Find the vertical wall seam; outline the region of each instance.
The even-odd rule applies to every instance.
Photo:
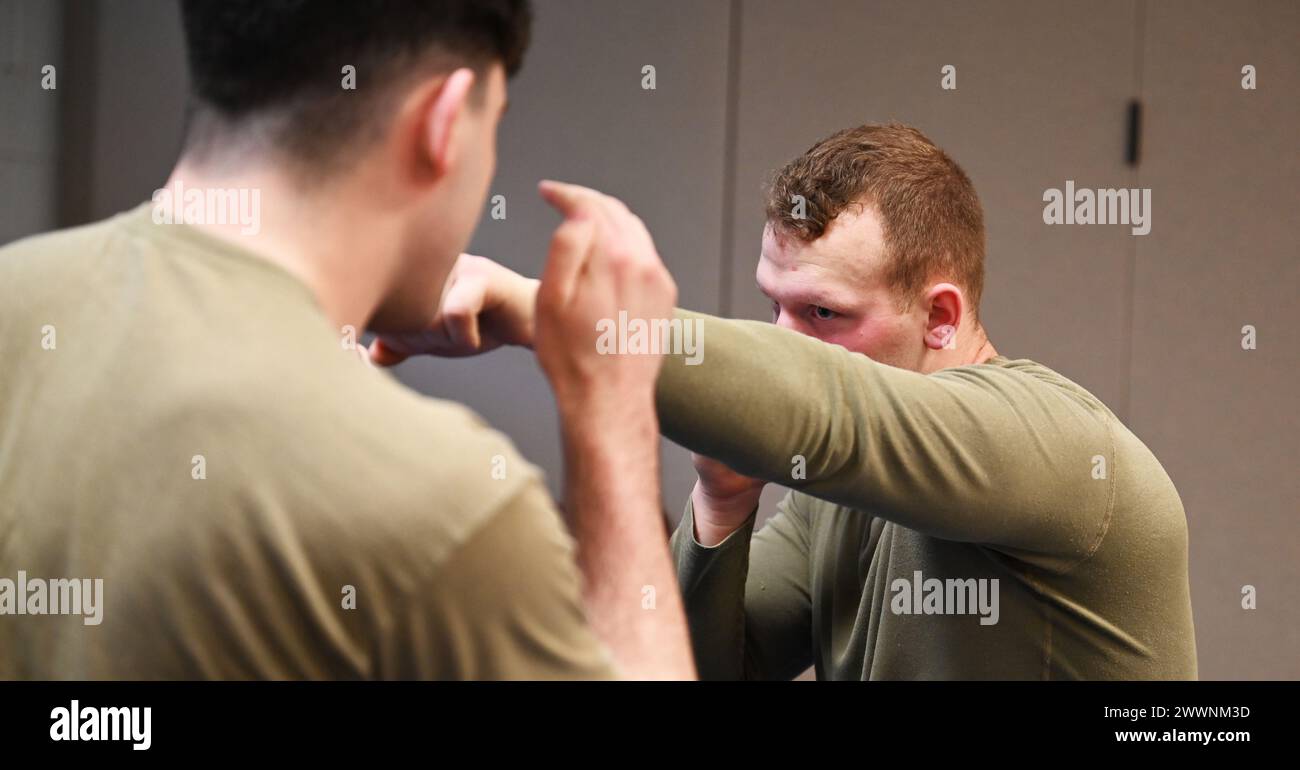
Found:
[[[1135,333],[1136,317],[1136,290],[1139,238],[1144,236],[1130,236],[1129,241],[1124,302],[1122,369],[1122,402],[1118,413],[1126,425],[1132,426],[1133,418]],[[1144,145],[1148,118],[1144,95],[1144,55],[1147,0],[1135,0],[1133,74],[1136,100],[1142,107],[1142,122],[1138,139],[1140,145]],[[1141,189],[1141,155],[1132,170],[1132,188]]]
[[[99,47],[98,42],[100,15],[95,3],[78,3],[73,8],[73,0],[66,0],[61,5],[63,34],[61,42],[57,115],[58,147],[56,165],[55,225],[60,229],[87,223],[93,214],[92,189],[98,171],[95,162]]]
[[[733,310],[732,292],[733,282],[734,234],[734,213],[736,189],[740,66],[741,60],[741,34],[742,0],[731,0],[728,12],[728,26],[725,93],[722,204],[721,236],[719,266],[719,314],[724,317],[731,317]]]

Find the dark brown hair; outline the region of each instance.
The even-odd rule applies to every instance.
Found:
[[[531,10],[528,0],[349,0],[345,3],[303,0],[182,0],[181,7],[191,82],[191,123],[186,149],[198,152],[233,140],[249,118],[273,113],[279,117],[271,138],[274,146],[304,167],[334,166],[363,135],[373,136],[393,112],[392,92],[417,74],[447,72],[464,65],[484,73],[493,62],[500,62],[509,76],[520,69],[531,32]],[[359,87],[353,91],[342,89],[343,65],[352,65]]]

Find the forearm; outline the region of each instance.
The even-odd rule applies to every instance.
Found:
[[[745,589],[749,564],[750,541],[755,520],[752,516],[714,543],[707,544],[697,536],[700,525],[693,496],[671,541],[673,561],[681,588],[695,662],[702,680],[736,680],[746,678],[745,653]]]
[[[752,494],[746,494],[737,498],[719,499],[708,492],[698,479],[691,494],[694,534],[695,540],[704,547],[712,547],[720,543],[745,524],[755,511],[761,494],[761,488],[756,489]]]
[[[809,553],[806,519],[789,494],[777,507],[777,512],[758,533],[754,533],[756,507],[736,530],[718,544],[708,548],[690,536],[698,520],[694,504],[688,504],[672,542],[672,551],[682,589],[696,662],[701,679],[791,679],[812,664],[811,598],[808,589]]]
[[[566,497],[578,544],[578,563],[584,577],[584,599],[593,629],[612,651],[624,674],[633,679],[687,679],[695,676],[684,612],[667,546],[661,515],[658,466],[658,426],[651,394],[647,391],[641,398],[589,399],[561,408],[566,462]]]
[[[664,435],[693,451],[717,459],[741,474],[809,491],[827,498],[867,494],[871,485],[866,454],[856,448],[870,446],[877,417],[872,400],[862,401],[858,372],[844,350],[765,324],[724,319],[679,310],[677,315],[686,322],[703,325],[703,356],[700,365],[688,366],[678,355],[667,358],[657,384],[657,404]]]

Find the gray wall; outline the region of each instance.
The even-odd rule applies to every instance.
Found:
[[[1130,425],[1160,457],[1183,497],[1191,533],[1192,587],[1203,678],[1300,678],[1300,510],[1300,429],[1294,323],[1286,321],[1300,288],[1300,254],[1296,208],[1300,169],[1295,126],[1300,120],[1300,4],[1283,0],[1261,4],[1198,3],[1152,3],[1147,20],[1142,91],[1149,108],[1148,148],[1138,183],[1152,188],[1157,221],[1151,235],[1138,239],[1134,275]],[[1250,613],[1239,608],[1244,584],[1256,587],[1260,608]],[[1257,91],[1241,89],[1241,67],[1254,64],[1259,78]],[[1242,350],[1242,326],[1256,327],[1258,349]]]
[[[49,229],[55,225],[59,114],[59,79],[65,75],[61,32],[62,16],[60,4],[54,3],[34,3],[21,0],[0,0],[0,181],[0,244],[33,232]],[[55,89],[42,89],[42,67],[55,66]]]
[[[1000,352],[1040,360],[1076,379],[1106,401],[1161,458],[1184,498],[1191,533],[1192,587],[1203,678],[1300,678],[1298,579],[1296,355],[1282,320],[1298,288],[1294,192],[1300,182],[1294,136],[1300,80],[1300,11],[1286,0],[1235,3],[1120,0],[1076,3],[1003,0],[988,3],[748,0],[700,2],[539,0],[535,45],[512,91],[492,193],[507,196],[507,219],[484,218],[471,248],[537,275],[555,218],[535,197],[536,179],[554,177],[590,184],[622,197],[644,217],[679,284],[684,306],[759,319],[768,311],[752,284],[761,227],[761,185],[772,169],[835,128],[891,118],[918,125],[963,164],[983,198],[990,235],[984,319]],[[24,115],[0,127],[0,239],[98,217],[133,205],[163,181],[177,151],[184,82],[179,30],[173,4],[135,0],[82,3],[60,22],[59,4],[0,0],[0,21],[22,24],[21,49],[0,22],[0,90],[5,115]],[[557,483],[560,472],[556,417],[543,379],[529,355],[510,350],[473,361],[416,361],[399,368],[401,379],[425,392],[466,401],[509,434]],[[1045,226],[1042,193],[1069,180],[1088,187],[1150,187],[1154,205],[1152,234],[1137,238],[1120,226]],[[665,504],[674,520],[694,478],[683,450],[665,445]],[[1125,105],[1134,96],[1145,103],[1142,163],[1135,169],[1124,162]],[[61,61],[58,107],[31,89],[31,62]],[[1239,88],[1244,64],[1257,66],[1258,90]],[[940,67],[957,67],[957,90],[940,89]],[[641,66],[657,67],[657,90],[641,90]],[[1257,328],[1258,350],[1241,349],[1241,326]],[[1241,609],[1243,585],[1258,589],[1259,609]]]

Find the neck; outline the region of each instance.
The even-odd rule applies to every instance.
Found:
[[[977,324],[973,330],[971,335],[964,346],[959,344],[961,362],[957,365],[981,364],[998,355],[982,326]]]
[[[284,173],[268,169],[217,170],[181,160],[167,181],[167,188],[174,191],[181,188],[189,194],[236,190],[252,205],[240,205],[240,216],[227,215],[225,221],[192,223],[198,230],[238,246],[273,263],[299,279],[311,290],[326,315],[337,328],[349,325],[363,331],[392,284],[399,256],[400,228],[396,219],[380,210],[345,182],[330,185],[328,193],[294,185]],[[184,198],[173,203],[183,211]]]
[[[999,355],[986,336],[983,342],[972,357],[969,363],[974,364],[985,363],[990,359]]]
[[[956,346],[951,349],[938,350],[922,362],[921,372],[928,374],[947,368],[984,363],[999,354],[989,340],[985,331],[981,325],[976,325],[967,335],[959,332]]]

